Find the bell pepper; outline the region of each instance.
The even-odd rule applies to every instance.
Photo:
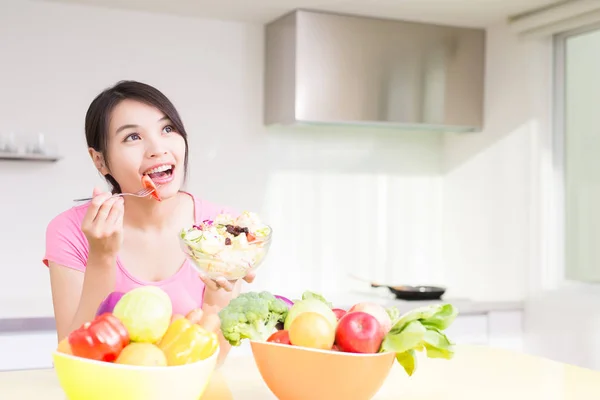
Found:
[[[68,337],[68,342],[72,354],[79,357],[108,362],[112,362],[117,359],[120,353],[130,342],[130,338],[127,329],[119,319],[110,313],[104,313],[97,317],[92,321],[84,323],[81,327],[70,333]]]
[[[203,360],[213,355],[219,346],[218,339],[216,334],[205,329],[186,318],[178,318],[173,321],[162,338],[157,345],[166,355],[168,366],[174,366],[188,364]]]

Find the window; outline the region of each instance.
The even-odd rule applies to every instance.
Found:
[[[556,37],[556,60],[557,106],[556,133],[558,157],[562,164],[563,188],[563,201],[562,214],[564,230],[564,262],[565,278],[572,281],[595,282],[600,284],[600,208],[600,178],[600,26],[566,33]]]

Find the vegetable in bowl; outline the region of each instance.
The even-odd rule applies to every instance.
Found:
[[[264,341],[275,331],[278,324],[284,321],[288,313],[288,305],[282,300],[277,298],[269,292],[264,291],[262,292],[250,292],[241,294],[236,298],[231,300],[227,307],[223,308],[219,313],[219,317],[221,321],[221,330],[224,337],[231,345],[239,346],[244,338],[245,339]]]
[[[394,353],[396,360],[410,377],[415,373],[418,353],[423,351],[427,357],[451,360],[454,355],[454,344],[444,332],[453,322],[458,314],[458,310],[451,304],[436,304],[417,308],[401,314],[396,307],[385,308],[375,303],[359,303],[338,315],[333,310],[343,310],[336,308],[321,295],[310,291],[303,292],[302,299],[292,302],[282,296],[263,291],[259,293],[253,292],[244,293],[220,311],[221,329],[224,337],[234,346],[239,346],[244,339],[256,342],[268,342],[315,350],[334,352],[341,355],[362,354]],[[325,342],[327,349],[322,350]]]
[[[247,273],[256,269],[261,265],[270,248],[272,233],[272,228],[261,222],[257,214],[245,211],[236,218],[234,218],[228,214],[220,214],[213,220],[205,220],[199,225],[195,225],[180,232],[180,243],[183,251],[201,273],[213,279],[223,277],[229,280],[242,279]]]

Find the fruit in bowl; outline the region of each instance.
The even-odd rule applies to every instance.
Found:
[[[338,398],[364,400],[371,399],[384,382],[396,360],[410,377],[415,373],[418,351],[424,351],[427,357],[450,359],[454,356],[454,345],[444,332],[454,321],[459,311],[451,304],[440,304],[416,308],[401,315],[395,307],[385,308],[375,303],[366,302],[357,304],[347,310],[335,307],[318,294],[306,290],[299,301],[290,301],[285,297],[267,292],[253,292],[243,293],[220,312],[222,336],[236,347],[245,339],[249,339],[256,364],[263,379],[272,392],[279,398],[291,400],[300,399],[327,399]]]
[[[188,229],[183,229],[180,233],[180,243],[183,251],[201,273],[213,279],[222,277],[229,280],[241,279],[251,271],[256,270],[263,262],[269,250],[271,244],[272,230],[270,226],[263,224],[257,214],[245,211],[236,218],[226,214],[220,214],[213,220],[206,220],[199,225],[195,225]]]
[[[172,305],[168,296],[159,288],[152,286],[143,286],[121,295],[112,312],[101,312],[93,319],[72,332],[60,342],[57,350],[53,352],[54,367],[60,384],[69,400],[97,400],[109,398],[115,400],[148,400],[170,398],[197,400],[205,390],[216,366],[219,344],[216,333],[205,329],[196,323],[201,310],[194,310],[185,317],[172,316]],[[104,303],[98,309],[107,307]]]

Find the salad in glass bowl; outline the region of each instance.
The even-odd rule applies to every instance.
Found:
[[[256,213],[246,211],[235,218],[228,214],[218,214],[214,220],[205,220],[199,225],[195,225],[190,228],[182,230],[180,234],[180,243],[184,252],[202,274],[213,279],[221,277],[230,280],[240,279],[258,268],[263,261],[270,248],[272,233],[271,227],[262,223],[260,219]]]

